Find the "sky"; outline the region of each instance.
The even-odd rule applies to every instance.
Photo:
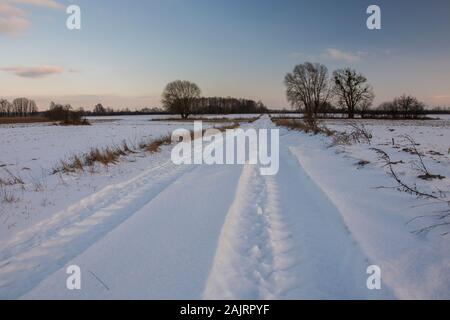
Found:
[[[23,96],[35,99],[40,109],[46,109],[51,101],[92,109],[96,103],[117,108],[159,107],[162,91],[168,82],[178,79],[193,81],[199,85],[204,96],[230,96],[261,100],[271,108],[290,108],[285,97],[284,76],[298,64],[308,61],[326,64],[330,73],[338,68],[351,67],[364,74],[374,88],[376,96],[375,105],[403,94],[412,94],[431,106],[450,105],[450,0],[417,1],[413,0],[341,0],[131,0],[0,0],[0,97],[11,99]],[[366,27],[367,7],[373,3],[381,7],[382,30],[370,30]],[[66,26],[67,15],[66,8],[73,3],[81,7],[81,30],[69,30]]]

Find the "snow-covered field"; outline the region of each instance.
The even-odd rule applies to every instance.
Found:
[[[165,122],[157,121],[151,122],[152,119],[163,119],[170,116],[116,116],[94,117],[88,118],[94,125],[81,127],[75,126],[55,126],[47,124],[32,124],[0,125],[0,144],[2,152],[0,159],[0,165],[15,173],[30,171],[39,174],[42,169],[46,171],[57,165],[59,160],[70,157],[72,155],[85,152],[91,148],[97,147],[102,148],[109,146],[120,145],[124,140],[131,145],[136,145],[143,140],[155,138],[171,133],[174,129],[182,127],[191,127],[191,122]],[[230,119],[238,117],[251,117],[256,115],[229,115]],[[206,122],[205,126],[212,126]],[[218,116],[207,116],[213,118]]]
[[[75,155],[80,155],[88,152],[93,148],[104,149],[108,147],[120,146],[125,140],[130,147],[136,147],[142,141],[146,141],[164,136],[179,128],[193,129],[192,122],[178,122],[150,121],[154,119],[163,119],[169,116],[106,116],[89,118],[92,126],[55,126],[49,123],[5,125],[0,125],[0,183],[0,199],[9,201],[2,201],[0,207],[0,240],[7,238],[21,229],[42,219],[56,210],[64,208],[70,203],[108,184],[139,172],[142,168],[137,164],[130,166],[120,166],[105,168],[97,168],[99,174],[88,174],[72,176],[52,175],[54,169],[60,165],[61,160],[68,161]],[[134,163],[142,157],[148,161],[141,153],[126,159]],[[259,115],[227,115],[229,119],[237,118],[254,117]],[[204,128],[223,125],[204,122]],[[214,119],[218,116],[207,116]],[[24,183],[14,183],[20,181]]]
[[[302,134],[291,134],[293,140],[291,149],[310,178],[317,184],[339,211],[345,224],[359,246],[370,260],[381,267],[384,284],[391,289],[395,297],[401,299],[450,298],[450,237],[450,217],[443,218],[441,213],[450,209],[448,204],[441,202],[450,200],[450,120],[422,121],[367,121],[362,122],[373,137],[371,145],[362,143],[349,146],[340,146],[330,147],[332,139],[321,136],[306,136]],[[395,171],[402,181],[422,192],[436,196],[442,200],[429,199],[409,194],[397,189],[398,183],[391,177],[387,165],[372,148],[378,148],[389,154]],[[423,174],[419,169],[420,163],[418,156],[407,152],[405,148],[411,148],[411,143],[404,135],[412,137],[417,144],[416,148],[422,154],[423,162],[431,174],[440,175],[446,178],[427,181],[417,177]],[[339,131],[352,130],[346,125],[348,121],[325,121],[328,127]]]
[[[141,153],[128,156],[118,164],[84,173],[51,175],[51,171],[60,159],[92,148],[118,144],[125,140],[134,145],[142,139],[162,136],[179,127],[191,128],[191,123],[150,122],[148,117],[107,117],[89,127],[59,127],[42,125],[0,126],[0,166],[25,180],[25,185],[3,187],[18,196],[12,203],[0,203],[0,298],[52,298],[75,299],[85,298],[264,299],[367,299],[450,298],[450,238],[448,225],[417,234],[421,228],[445,221],[435,217],[437,211],[448,209],[445,204],[398,191],[383,162],[372,148],[383,149],[396,163],[394,168],[405,182],[442,199],[450,189],[450,119],[431,121],[364,121],[365,127],[373,134],[371,145],[364,143],[330,147],[333,138],[280,129],[280,172],[274,176],[261,176],[255,165],[175,166],[170,159],[171,146],[163,147],[160,153],[150,155]],[[404,151],[410,147],[404,135],[414,138],[428,171],[445,178],[428,181],[417,178],[417,155]],[[66,287],[66,268],[70,265],[79,265],[82,271],[82,290],[69,291]],[[366,268],[377,264],[382,270],[382,290],[368,290]],[[251,124],[242,124],[243,128],[276,128],[269,117],[265,116]],[[331,120],[323,123],[336,131],[351,130],[345,120]],[[9,178],[5,170],[2,179]]]

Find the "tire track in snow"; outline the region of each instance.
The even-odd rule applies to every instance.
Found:
[[[260,176],[257,166],[246,165],[240,180],[235,199],[229,211],[221,233],[220,239],[213,265],[203,295],[204,299],[372,299],[393,297],[389,288],[371,291],[366,288],[366,269],[371,264],[368,258],[354,240],[343,222],[339,211],[330,200],[308,177],[286,145],[282,143],[280,150],[280,171],[276,176],[266,177]]]
[[[124,221],[149,202],[184,174],[194,169],[196,166],[176,166],[169,160],[161,165],[147,170],[128,181],[108,186],[100,191],[85,198],[45,220],[19,233],[10,241],[3,245],[0,251],[0,298],[15,298],[31,289],[47,276],[62,267],[68,261],[79,254],[106,234]]]
[[[274,178],[260,176],[259,167],[252,165],[246,165],[241,176],[235,199],[230,209],[221,234],[218,248],[214,262],[204,293],[204,299],[275,299],[280,297],[284,291],[288,290],[294,276],[289,271],[296,262],[291,259],[288,253],[292,247],[291,236],[280,212],[279,207],[278,187]]]

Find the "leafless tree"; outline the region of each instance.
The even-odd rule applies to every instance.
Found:
[[[378,110],[388,116],[394,119],[397,118],[418,118],[422,114],[425,109],[425,104],[421,102],[416,98],[410,95],[403,95],[392,100],[394,101],[385,102],[378,107]]]
[[[98,114],[102,114],[106,112],[106,110],[101,103],[99,103],[94,107],[93,112],[93,113]]]
[[[0,116],[10,116],[12,112],[12,105],[8,100],[4,99],[0,99]]]
[[[194,83],[187,81],[177,80],[170,83],[166,86],[162,95],[162,102],[165,109],[170,112],[180,114],[183,119],[187,119],[194,110],[195,102],[200,98],[201,92],[200,88]]]
[[[37,112],[37,107],[35,101],[25,98],[18,98],[14,100],[13,99],[12,108],[12,113],[17,116],[23,117]]]
[[[365,76],[349,68],[336,70],[333,74],[333,80],[334,84],[333,91],[336,96],[338,104],[347,108],[349,118],[354,118],[355,111],[363,106],[373,103],[374,95],[372,87],[368,84]]]
[[[367,116],[370,111],[371,105],[372,105],[372,101],[365,101],[361,103],[358,109],[359,113],[360,111],[361,118],[365,118]]]
[[[409,117],[413,118],[417,116],[419,113],[423,111],[425,107],[423,103],[422,103],[416,98],[410,95],[403,95],[394,99],[393,103],[402,114],[404,118],[409,118]]]
[[[288,73],[285,77],[284,83],[286,86],[286,92],[287,98],[291,105],[300,109],[304,108],[307,117],[310,118],[317,115],[321,106],[326,105],[331,93],[328,71],[327,67],[318,63],[311,63],[307,62],[296,66],[292,73]]]
[[[394,102],[383,102],[378,108],[379,111],[389,116],[393,119],[397,118],[398,114],[398,105],[393,103]]]
[[[195,100],[195,112],[201,114],[229,114],[252,113],[266,113],[268,110],[264,103],[260,101],[256,102],[254,100],[246,99],[240,99],[229,97],[202,97]]]

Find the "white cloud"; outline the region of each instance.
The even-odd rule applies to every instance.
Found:
[[[9,73],[14,74],[20,77],[29,78],[42,78],[50,75],[59,74],[64,72],[64,68],[57,66],[40,66],[36,67],[8,67],[0,68],[0,70]]]
[[[340,61],[344,61],[348,63],[353,63],[361,61],[364,56],[368,54],[367,53],[359,51],[355,53],[350,52],[346,52],[335,48],[329,48],[325,50],[325,51],[321,56],[322,58],[330,60]]]
[[[349,63],[354,63],[359,62],[369,55],[367,52],[362,51],[358,51],[354,53],[344,51],[339,49],[333,48],[326,48],[322,53],[318,54],[309,54],[301,52],[293,52],[289,54],[289,58],[292,59],[298,60],[300,59],[305,61],[326,60],[343,61]]]

